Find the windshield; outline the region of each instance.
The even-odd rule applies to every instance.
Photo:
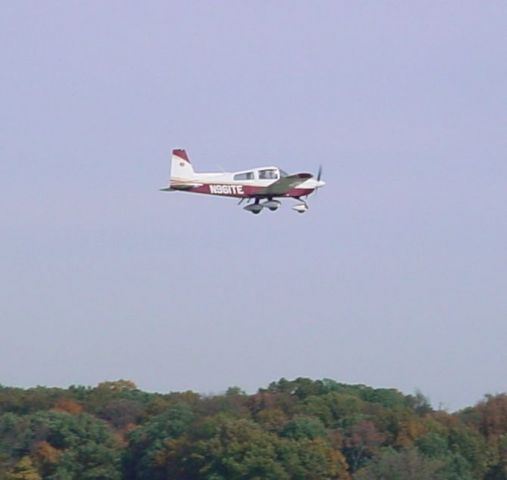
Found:
[[[278,177],[278,173],[276,169],[265,169],[259,171],[259,179],[277,179]]]

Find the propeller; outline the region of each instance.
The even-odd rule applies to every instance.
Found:
[[[322,174],[323,168],[322,170],[322,165],[319,165],[319,166],[316,178],[319,183],[321,180]],[[318,187],[314,190],[314,194],[317,195],[318,191]]]
[[[321,180],[322,172],[322,165],[319,165],[317,176],[317,180],[319,181]]]

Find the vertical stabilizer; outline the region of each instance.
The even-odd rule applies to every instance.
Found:
[[[185,150],[181,149],[176,149],[172,151],[171,168],[171,183],[181,181],[185,181],[194,179],[195,174],[194,170],[187,154]]]

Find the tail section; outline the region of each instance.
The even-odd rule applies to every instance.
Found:
[[[173,151],[171,158],[171,177],[169,181],[169,186],[159,189],[165,192],[169,192],[172,190],[187,190],[194,186],[195,173],[189,158],[185,150],[178,149]]]
[[[185,150],[181,149],[176,149],[172,151],[171,168],[171,185],[173,182],[186,181],[194,179],[195,173],[191,163]]]
[[[195,173],[185,150],[181,149],[176,149],[172,151],[171,164],[171,169],[169,186],[159,189],[162,191],[187,190],[194,186],[193,181],[195,177]]]

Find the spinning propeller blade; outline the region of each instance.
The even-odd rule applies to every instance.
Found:
[[[320,165],[318,170],[317,179],[319,181],[321,180],[322,172],[322,165]]]

